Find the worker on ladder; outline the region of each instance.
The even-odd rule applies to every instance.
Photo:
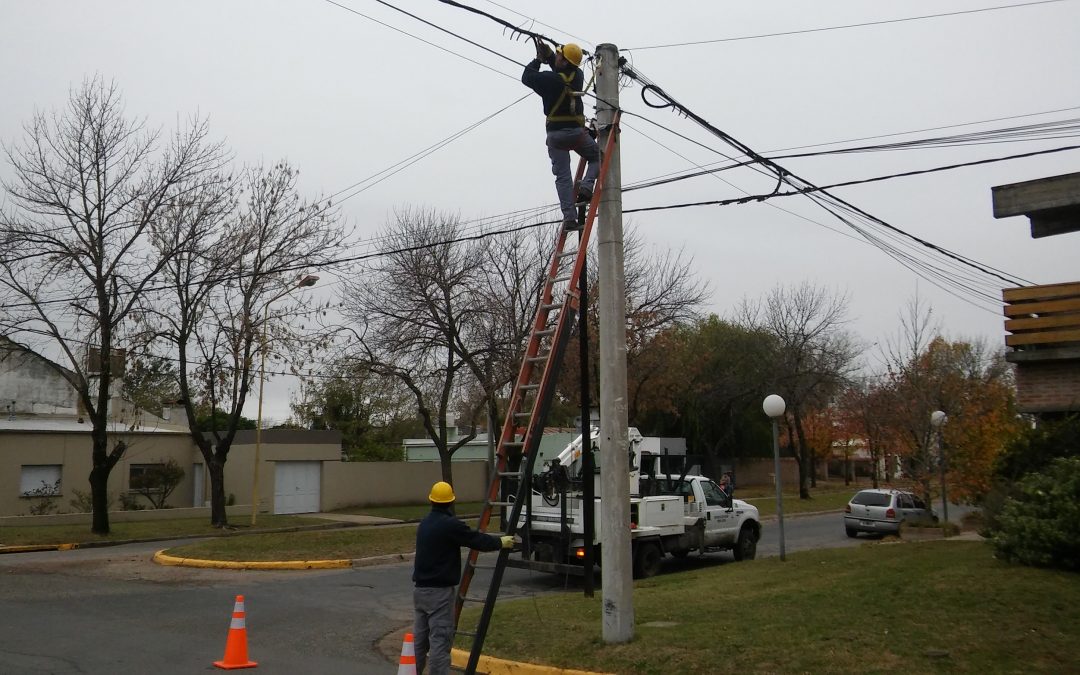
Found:
[[[598,145],[585,126],[582,96],[584,85],[584,75],[580,67],[584,53],[578,45],[570,43],[557,48],[554,52],[541,39],[535,38],[536,58],[525,67],[521,81],[541,96],[546,120],[546,141],[563,218],[563,227],[568,230],[580,229],[575,203],[587,203],[591,200],[594,184],[600,170],[600,153]],[[587,170],[578,188],[576,201],[570,162],[570,151],[574,151],[587,161]],[[551,71],[540,71],[541,64],[549,64]]]

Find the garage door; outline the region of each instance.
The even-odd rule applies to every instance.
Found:
[[[275,478],[274,513],[279,514],[312,513],[320,511],[321,462],[276,461]]]

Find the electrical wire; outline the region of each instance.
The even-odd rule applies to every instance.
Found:
[[[1038,0],[1030,2],[925,15],[841,25],[732,37],[625,48],[624,51],[639,51],[740,41],[814,33],[880,25],[894,24],[913,21],[980,13],[1064,2],[1069,0]]]

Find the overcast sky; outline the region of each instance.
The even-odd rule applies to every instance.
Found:
[[[118,83],[130,115],[169,129],[195,112],[209,118],[213,135],[227,142],[241,164],[287,159],[301,171],[301,190],[311,198],[359,186],[338,196],[342,214],[361,240],[374,236],[394,211],[410,204],[452,213],[470,221],[554,203],[539,98],[532,95],[430,155],[376,184],[363,181],[491,115],[529,93],[518,78],[534,50],[488,19],[432,0],[395,0],[392,4],[509,58],[502,58],[373,0],[251,0],[119,1],[3,0],[0,4],[0,140],[9,144],[22,137],[22,124],[36,112],[63,106],[70,88],[96,73]],[[1080,0],[1065,0],[992,11],[970,11],[1020,2],[937,0],[883,3],[852,0],[541,2],[472,0],[468,4],[564,42],[613,43],[646,75],[692,111],[759,152],[1005,118],[1015,118],[870,141],[876,143],[1080,118]],[[896,340],[899,313],[916,292],[933,307],[947,335],[1003,342],[1001,307],[952,296],[898,263],[803,196],[746,205],[690,208],[628,215],[627,220],[651,246],[683,248],[714,289],[709,309],[724,316],[744,297],[757,298],[774,287],[808,281],[849,295],[853,330],[868,343]],[[1079,150],[958,170],[837,189],[833,193],[908,233],[1029,282],[1045,284],[1079,279],[1080,233],[1033,241],[1026,218],[993,219],[991,186],[1078,171]],[[689,142],[642,118],[627,116],[622,136],[623,184],[693,169],[736,153],[693,122],[643,104],[637,84],[622,89],[621,107],[693,140]],[[857,154],[785,160],[784,166],[819,185],[1071,145],[1075,137],[1048,140]],[[729,198],[772,191],[775,182],[743,169],[624,194],[624,209]],[[292,378],[278,378],[267,390],[265,417],[287,417]],[[323,270],[317,292],[330,295],[339,289],[333,272]],[[908,21],[895,20],[946,12],[956,15]],[[342,257],[367,249],[359,240]],[[712,40],[707,44],[644,48]]]

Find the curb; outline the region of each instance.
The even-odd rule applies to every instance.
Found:
[[[79,543],[67,543],[63,544],[33,545],[0,546],[0,554],[51,551],[55,550],[60,551],[72,550],[80,547]]]
[[[155,553],[152,559],[156,563],[168,566],[179,566],[199,568],[251,570],[293,570],[316,569],[335,569],[352,567],[353,561],[348,559],[334,560],[294,561],[251,561],[243,562],[181,558],[168,555],[162,550]]]
[[[612,674],[561,668],[521,662],[517,662],[481,655],[478,662],[478,671],[487,675],[614,675]],[[464,669],[468,662],[471,653],[457,648],[451,650],[451,663],[455,668]]]

